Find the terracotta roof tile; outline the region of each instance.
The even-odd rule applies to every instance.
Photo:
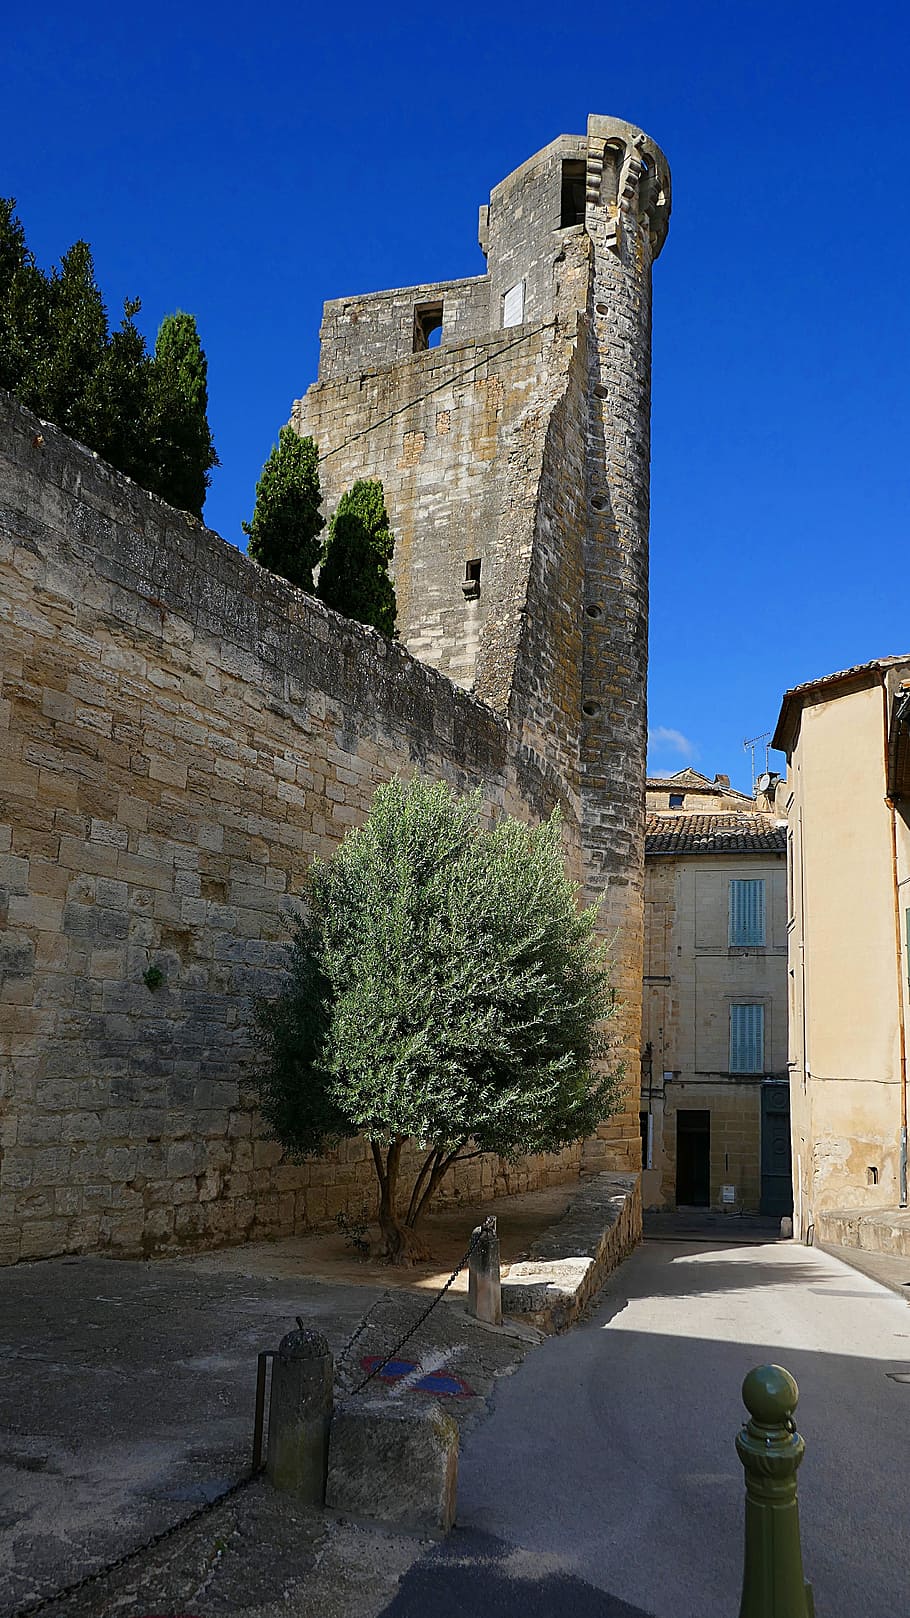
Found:
[[[910,662],[910,654],[900,654],[883,657],[795,685],[784,693],[780,712],[771,743],[772,749],[788,752],[788,735],[792,713],[802,697],[817,691],[824,691],[835,686],[861,680],[876,673],[883,674],[896,665]]]
[[[683,854],[784,853],[786,849],[786,826],[770,815],[736,813],[692,814],[676,812],[648,815],[646,826],[646,855]]]

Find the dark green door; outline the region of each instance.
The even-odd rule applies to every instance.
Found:
[[[763,1083],[761,1093],[761,1191],[760,1210],[762,1214],[778,1217],[792,1214],[792,1196],[789,1087],[787,1082]]]

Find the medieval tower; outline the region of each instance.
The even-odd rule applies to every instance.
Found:
[[[586,136],[561,135],[498,184],[480,211],[479,239],[489,267],[483,276],[336,299],[325,305],[318,381],[294,407],[293,425],[317,441],[327,512],[358,476],[381,478],[396,539],[394,570],[401,638],[413,656],[436,667],[507,717],[524,753],[534,757],[581,831],[578,877],[590,902],[605,894],[601,926],[612,944],[619,1013],[615,1029],[628,1087],[626,1108],[588,1148],[589,1159],[632,1168],[640,1166],[637,1084],[639,1074],[648,583],[651,266],[664,244],[670,213],[670,177],[664,154],[642,131],[616,118],[591,115]]]
[[[479,277],[334,300],[325,307],[319,379],[294,409],[294,425],[317,440],[328,512],[356,478],[381,477],[394,530],[400,641],[388,640],[268,571],[0,393],[0,905],[0,1263],[89,1250],[139,1254],[297,1233],[361,1207],[374,1182],[369,1143],[351,1139],[317,1160],[289,1161],[259,1116],[252,1007],[284,981],[287,916],[297,909],[314,855],[330,856],[349,826],[363,823],[378,783],[417,768],[479,795],[490,820],[506,812],[534,821],[561,807],[566,858],[611,943],[619,1011],[611,1030],[625,1070],[626,1105],[583,1150],[588,1167],[638,1168],[646,676],[651,263],[663,244],[670,212],[668,167],[656,145],[622,121],[592,116],[586,136],[561,136],[496,186],[479,222],[488,271]],[[584,1164],[575,1144],[558,1154],[506,1162],[490,1155],[458,1166],[441,1192],[465,1201],[565,1182]]]

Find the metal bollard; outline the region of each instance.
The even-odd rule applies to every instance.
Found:
[[[750,1371],[743,1382],[742,1396],[750,1417],[736,1438],[736,1449],[745,1470],[746,1494],[743,1586],[739,1618],[814,1618],[814,1604],[811,1586],[804,1580],[798,1513],[796,1475],[806,1447],[792,1420],[799,1396],[796,1381],[783,1367],[765,1364]]]
[[[502,1325],[500,1262],[500,1247],[495,1216],[490,1216],[472,1233],[472,1238],[479,1238],[470,1255],[468,1263],[468,1313],[477,1319],[496,1325]]]
[[[298,1329],[287,1334],[282,1340],[274,1357],[269,1417],[266,1474],[275,1488],[296,1493],[306,1503],[324,1505],[328,1460],[329,1433],[333,1409],[333,1357],[322,1333],[305,1328],[298,1316]]]

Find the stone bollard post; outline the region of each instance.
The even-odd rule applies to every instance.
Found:
[[[472,1234],[480,1238],[470,1255],[469,1262],[468,1313],[477,1319],[496,1325],[502,1325],[500,1262],[500,1249],[495,1216],[490,1216]]]
[[[750,1417],[736,1438],[736,1449],[745,1470],[746,1494],[743,1586],[739,1618],[814,1618],[814,1605],[811,1587],[804,1580],[798,1515],[796,1474],[806,1448],[791,1419],[799,1398],[796,1380],[782,1367],[766,1364],[750,1371],[743,1382],[742,1396]]]
[[[270,1482],[278,1489],[293,1492],[308,1504],[323,1505],[325,1498],[329,1437],[333,1408],[333,1357],[322,1333],[304,1328],[298,1316],[298,1329],[289,1333],[282,1339],[273,1363],[266,1470]]]

